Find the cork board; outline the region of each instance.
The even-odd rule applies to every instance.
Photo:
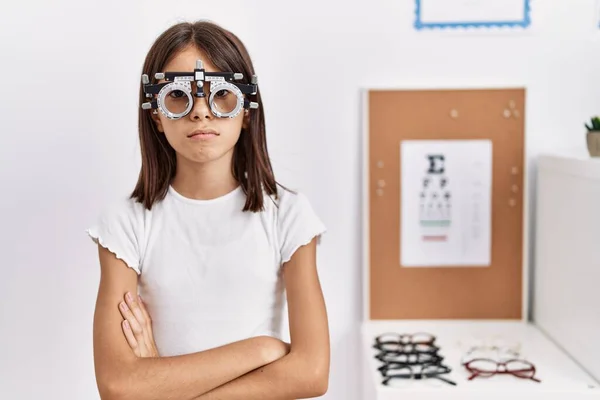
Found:
[[[366,163],[365,167],[367,211],[365,221],[368,225],[367,278],[366,290],[368,294],[368,319],[521,319],[523,296],[523,214],[525,89],[440,90],[368,90],[365,94]],[[400,266],[401,252],[401,174],[400,143],[404,140],[449,140],[488,139],[492,145],[490,235],[490,264],[484,268],[476,266],[430,266],[426,268],[408,268]]]

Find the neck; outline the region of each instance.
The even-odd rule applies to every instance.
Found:
[[[225,157],[205,163],[199,163],[191,162],[181,157],[177,157],[177,168],[175,176],[171,183],[172,187],[183,196],[193,199],[204,200],[208,200],[220,197],[234,190],[240,184],[233,178],[231,165],[232,161],[232,157],[223,156]]]

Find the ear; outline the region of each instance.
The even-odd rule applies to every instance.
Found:
[[[156,110],[152,110],[150,115],[156,126],[159,132],[164,133],[164,131],[161,120],[160,119]]]
[[[242,127],[244,130],[247,130],[249,126],[250,122],[250,112],[247,108],[244,112],[243,122]]]

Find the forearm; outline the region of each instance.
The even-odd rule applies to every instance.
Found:
[[[260,337],[248,339],[205,351],[196,353],[170,357],[146,358],[135,358],[120,369],[118,375],[114,375],[109,383],[105,388],[103,398],[119,400],[161,400],[174,399],[181,400],[192,399],[241,376],[272,361],[273,350],[269,348],[269,338]]]
[[[299,354],[291,353],[278,360],[259,368],[194,399],[197,400],[286,400],[308,398],[320,396],[326,392],[328,384],[328,373],[326,360],[309,363],[308,359]]]
[[[285,400],[316,397],[324,394],[328,389],[330,352],[328,325],[325,305],[316,269],[316,242],[313,238],[310,244],[299,248],[294,254],[289,262],[284,265],[284,278],[287,295],[290,326],[291,349],[289,354],[276,361],[242,376],[215,389],[197,398],[199,400]]]

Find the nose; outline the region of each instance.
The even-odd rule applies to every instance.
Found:
[[[214,117],[210,108],[208,104],[208,97],[207,95],[204,97],[199,97],[193,96],[194,103],[192,108],[188,116],[193,120],[207,119],[211,119]]]

